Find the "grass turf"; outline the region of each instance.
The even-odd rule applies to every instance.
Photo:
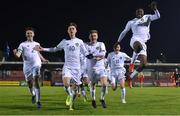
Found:
[[[120,101],[120,91],[119,87],[116,91],[112,91],[110,87],[108,93],[106,97],[107,108],[103,109],[100,104],[99,99],[100,92],[100,88],[97,89],[96,94],[97,104],[97,108],[95,109],[92,108],[90,98],[89,92],[87,93],[89,101],[85,102],[83,101],[83,97],[78,97],[75,101],[75,111],[69,111],[67,106],[65,106],[66,93],[62,87],[41,87],[41,93],[42,109],[37,109],[35,104],[31,104],[31,97],[27,87],[4,87],[0,86],[0,114],[3,115],[165,115],[163,114],[172,115],[176,115],[180,114],[180,88],[170,87],[155,87],[133,88],[134,89],[126,88],[126,98],[127,104],[122,104]]]

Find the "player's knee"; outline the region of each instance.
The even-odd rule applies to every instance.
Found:
[[[125,88],[125,86],[124,85],[120,87],[121,89]]]
[[[71,85],[69,83],[65,82],[63,83],[65,87],[69,87]]]
[[[148,62],[142,62],[140,66],[141,67],[144,69],[146,67],[147,63]]]
[[[117,88],[118,87],[112,86],[112,90],[115,91]]]
[[[134,50],[136,53],[140,53],[140,52],[143,48],[140,42],[136,41],[133,46]]]
[[[137,46],[135,50],[136,53],[141,53],[139,52],[143,49],[142,46]]]

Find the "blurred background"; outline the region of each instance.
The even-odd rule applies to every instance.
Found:
[[[75,22],[78,26],[78,30],[77,37],[81,38],[84,42],[88,41],[88,31],[92,29],[97,29],[100,35],[99,37],[99,41],[103,41],[105,44],[108,52],[113,51],[112,46],[117,40],[121,32],[124,28],[127,22],[135,17],[135,10],[138,8],[142,8],[145,10],[145,14],[150,14],[154,13],[148,6],[153,0],[118,0],[114,1],[92,0],[86,0],[82,1],[78,0],[66,0],[62,1],[58,0],[45,1],[39,0],[23,1],[12,1],[8,0],[1,2],[0,13],[1,16],[0,21],[1,30],[0,28],[0,56],[8,56],[7,60],[18,60],[13,57],[12,52],[13,49],[18,47],[20,43],[26,40],[24,31],[25,27],[30,26],[34,27],[36,31],[35,41],[40,42],[43,47],[53,47],[57,45],[61,40],[67,36],[67,24],[70,22]],[[150,35],[151,33],[151,39],[147,42],[148,48],[148,62],[171,62],[173,63],[180,62],[180,56],[179,52],[180,48],[180,36],[179,32],[180,20],[180,6],[179,8],[180,0],[174,0],[173,1],[167,0],[156,0],[158,3],[158,8],[161,15],[160,19],[153,22],[152,21]],[[132,54],[132,50],[129,43],[131,36],[131,32],[129,32],[121,42],[122,51],[127,53],[130,57]],[[55,53],[42,53],[51,61],[63,61],[64,57],[63,52],[59,52]]]

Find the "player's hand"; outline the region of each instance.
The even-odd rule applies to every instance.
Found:
[[[17,49],[13,49],[13,54],[15,55],[17,53]]]
[[[41,46],[37,45],[33,48],[33,49],[37,51],[43,51],[43,48]]]
[[[104,58],[105,57],[96,57],[94,58],[98,61]]]
[[[44,58],[43,63],[48,64],[49,62],[49,60],[45,59]]]
[[[152,2],[151,3],[149,6],[152,10],[156,10],[157,8],[157,2],[154,1]]]
[[[86,58],[91,59],[93,58],[93,54],[90,54],[86,56]]]

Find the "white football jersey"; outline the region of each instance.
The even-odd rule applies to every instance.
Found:
[[[84,56],[88,55],[88,53],[86,49],[82,40],[78,38],[74,38],[74,39],[67,40],[65,39],[60,42],[56,47],[52,48],[44,48],[44,51],[55,52],[59,50],[62,50],[63,48],[65,55],[65,61],[64,66],[67,67],[71,68],[72,69],[80,69],[80,54],[83,54]]]
[[[126,61],[130,61],[131,59],[126,53],[120,52],[116,54],[115,52],[112,52],[108,54],[107,60],[111,70],[116,69],[124,68],[124,62]]]
[[[37,42],[33,41],[26,41],[24,42],[23,42],[19,45],[18,50],[19,51],[23,52],[22,53],[22,57],[24,62],[24,65],[33,67],[36,66],[41,66],[41,61],[38,51],[32,49],[36,46],[40,46],[41,45]]]
[[[106,50],[105,46],[103,42],[98,42],[94,44],[88,43],[87,42],[86,47],[89,53],[92,54],[93,54],[94,57],[99,57],[97,56],[105,57],[106,51]],[[105,69],[104,60],[104,59],[99,60],[93,59],[88,59],[88,68],[99,69]]]
[[[142,39],[139,41],[145,42],[143,43],[148,42],[146,41],[150,39],[150,35],[149,33],[150,29],[150,25],[151,21],[156,20],[160,18],[160,12],[159,14],[158,10],[153,11],[156,13],[153,15],[144,15],[142,18],[138,19],[140,18],[135,18],[132,20],[128,21],[128,23],[127,23],[125,28],[120,35],[118,39],[118,41],[121,41],[129,30],[131,29],[133,34],[132,38],[138,38]]]

